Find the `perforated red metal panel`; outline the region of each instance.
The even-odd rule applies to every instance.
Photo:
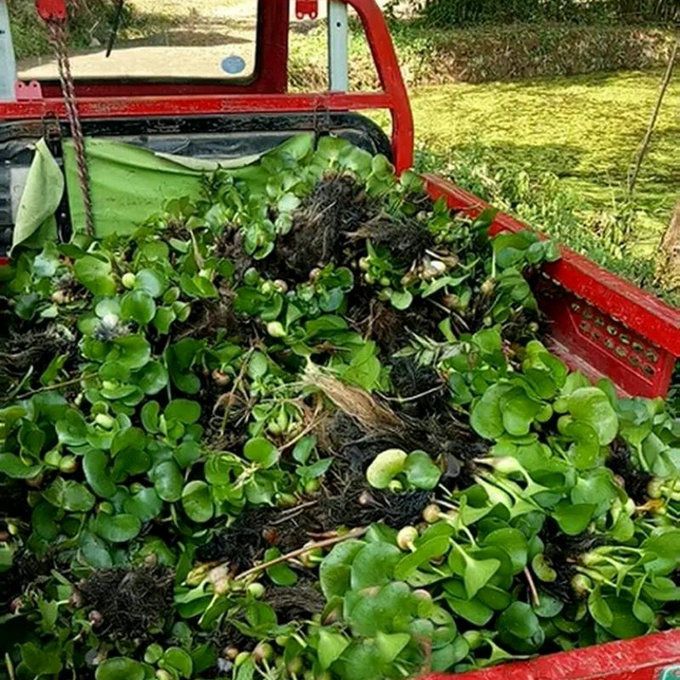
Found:
[[[575,370],[580,370],[593,379],[605,376],[614,381],[622,393],[636,396],[653,397],[667,395],[676,360],[680,355],[680,310],[668,306],[652,295],[610,273],[570,249],[563,247],[561,260],[545,266],[533,282],[538,303],[549,324],[549,343],[553,351]],[[432,197],[444,197],[449,206],[474,218],[490,206],[479,198],[438,177],[427,175],[426,180]],[[490,233],[525,230],[531,227],[503,213],[498,213],[491,227]]]

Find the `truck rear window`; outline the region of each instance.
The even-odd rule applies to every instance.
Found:
[[[117,1],[106,3],[104,12],[96,12],[97,0],[84,3],[79,15],[71,17],[70,46],[71,64],[74,77],[81,80],[122,79],[135,79],[151,81],[180,80],[245,80],[255,74],[257,0],[190,0],[184,3],[173,0],[125,0],[121,26],[116,35],[110,56],[106,56]],[[18,73],[21,80],[49,80],[57,78],[56,61],[49,45],[40,50],[34,48],[35,42],[26,50],[18,49]],[[12,18],[17,24],[11,27],[17,44],[26,33],[26,15]],[[36,35],[46,35],[41,22],[36,16],[31,18]]]

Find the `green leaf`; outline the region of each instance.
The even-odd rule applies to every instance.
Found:
[[[399,449],[389,449],[378,454],[368,468],[366,474],[367,481],[373,487],[379,489],[383,489],[387,488],[393,479],[404,470],[409,456],[403,451]]]
[[[554,509],[553,515],[563,532],[571,536],[575,536],[583,532],[592,520],[596,506],[592,504],[573,504],[569,502],[563,502]]]
[[[107,545],[102,539],[88,531],[83,531],[80,536],[80,549],[85,562],[92,567],[96,569],[105,569],[113,566],[113,562],[111,554]]]
[[[501,643],[514,651],[525,654],[533,653],[539,650],[545,641],[545,635],[538,619],[529,604],[517,601],[512,603],[500,616],[496,625]]]
[[[528,434],[534,421],[540,413],[543,407],[542,403],[529,397],[524,389],[520,387],[515,387],[502,394],[499,403],[504,428],[511,436],[524,436]]]
[[[124,501],[124,511],[137,517],[144,523],[156,518],[161,512],[163,508],[163,502],[159,497],[155,490],[151,488],[144,488],[132,495]]]
[[[169,307],[159,307],[153,321],[153,325],[160,334],[164,335],[168,334],[173,323],[177,318],[175,311]]]
[[[447,603],[453,612],[457,615],[476,626],[485,626],[492,618],[494,614],[494,610],[477,599],[468,600],[464,598],[458,598],[446,595],[445,598]]]
[[[60,477],[57,477],[49,488],[43,492],[43,496],[48,502],[57,507],[73,512],[87,512],[95,505],[95,498],[85,486],[72,480],[67,481]]]
[[[62,666],[59,644],[55,641],[46,645],[42,644],[38,645],[31,642],[21,645],[21,655],[23,662],[26,666],[35,676],[48,675],[56,675],[60,673]]]
[[[503,414],[501,408],[501,399],[508,391],[512,389],[509,385],[498,384],[488,388],[481,398],[474,406],[471,415],[471,424],[474,430],[482,437],[493,440],[501,437],[505,432],[505,426],[503,420]]]
[[[97,534],[106,540],[112,543],[124,543],[129,541],[136,537],[141,530],[142,524],[140,520],[137,516],[130,514],[126,514],[108,515],[101,512],[96,518],[94,524],[94,528]]]
[[[402,291],[393,291],[390,297],[390,301],[393,306],[398,310],[405,310],[409,308],[413,301],[413,296],[407,289]]]
[[[467,595],[468,599],[473,599],[482,587],[484,587],[500,568],[501,564],[500,560],[494,558],[488,559],[476,559],[470,556],[466,551],[458,547],[450,552],[449,563],[453,566],[452,561],[458,553],[462,556],[464,564],[464,571],[463,576],[465,591]]]
[[[343,635],[321,628],[319,632],[318,656],[320,665],[323,670],[327,670],[343,653],[350,643]]]
[[[77,279],[91,292],[95,295],[105,297],[112,297],[116,292],[116,285],[113,279],[111,265],[108,260],[102,260],[92,255],[87,255],[77,260],[74,265],[74,272]]]
[[[244,455],[247,459],[260,465],[266,469],[275,465],[279,457],[279,452],[276,446],[266,439],[261,437],[248,440],[244,446]]]
[[[359,551],[366,545],[362,540],[350,539],[335,546],[322,562],[319,571],[319,580],[323,593],[327,600],[337,597],[342,597],[350,587],[351,573],[351,565]]]
[[[178,647],[171,647],[165,651],[162,663],[162,667],[168,668],[169,667],[173,669],[179,673],[181,677],[188,679],[191,678],[193,671],[193,663],[190,655],[184,650]]]
[[[164,365],[158,361],[151,361],[140,371],[134,375],[134,380],[142,391],[147,395],[154,395],[158,393],[167,386],[168,380],[168,372]]]
[[[141,663],[125,657],[115,657],[104,660],[97,668],[95,675],[95,680],[145,680],[146,675],[144,667]]]
[[[506,552],[512,563],[514,573],[516,574],[522,571],[527,564],[528,556],[528,546],[527,541],[523,533],[517,529],[511,528],[502,528],[488,534],[482,541],[482,546],[496,546]]]
[[[351,587],[356,590],[373,586],[382,585],[391,581],[394,574],[394,568],[404,555],[396,546],[381,542],[367,544],[358,551],[352,564],[351,571]]]
[[[83,459],[83,470],[87,481],[91,489],[99,496],[105,498],[110,498],[114,496],[117,490],[115,483],[111,480],[111,474],[107,468],[108,464],[108,457],[103,451],[92,449],[86,453]]]
[[[361,348],[353,357],[348,368],[342,374],[342,379],[351,384],[356,385],[367,391],[371,391],[378,386],[380,381],[381,365],[377,355],[377,347],[374,342],[370,341],[364,343]]]
[[[27,465],[18,455],[3,452],[0,456],[0,472],[13,479],[30,479],[37,476],[42,471],[42,464]]]
[[[292,453],[294,460],[304,465],[308,460],[312,452],[316,448],[317,439],[314,435],[310,435],[304,437],[298,441],[294,448]]]
[[[154,487],[159,497],[163,500],[169,502],[176,502],[181,498],[183,486],[183,477],[180,470],[174,461],[165,461],[157,466],[154,470],[152,476],[154,483]]]
[[[147,432],[152,433],[158,432],[159,424],[160,404],[155,401],[148,401],[143,406],[141,410],[141,420],[143,425]]]
[[[613,623],[613,614],[605,599],[604,599],[598,586],[589,594],[588,601],[588,610],[595,621],[604,628],[609,628]]]
[[[124,320],[130,320],[134,321],[140,325],[145,325],[149,323],[153,320],[156,313],[156,305],[151,295],[143,290],[134,290],[125,294],[121,301],[121,315]]]
[[[575,420],[585,422],[593,428],[598,436],[600,445],[605,446],[611,443],[617,435],[619,424],[618,417],[605,393],[597,387],[584,387],[576,390],[567,397],[567,409]]]
[[[194,401],[183,399],[175,399],[170,402],[166,408],[164,413],[165,417],[168,421],[175,421],[186,424],[191,424],[196,422],[200,418],[201,412],[200,404]]]
[[[415,551],[401,559],[397,564],[394,571],[394,579],[407,581],[419,567],[429,562],[433,559],[440,557],[446,553],[451,545],[447,536],[440,536],[431,539],[419,546]]]
[[[415,451],[408,455],[404,468],[408,482],[417,488],[425,490],[431,490],[436,487],[441,477],[441,471],[432,461],[429,455],[422,451]]]
[[[209,485],[205,481],[195,480],[188,483],[184,488],[182,494],[182,505],[188,517],[198,523],[204,523],[210,520],[214,513],[214,509]]]
[[[298,580],[296,573],[284,563],[280,563],[266,569],[266,573],[275,585],[280,586],[289,587],[295,585]],[[281,552],[276,548],[271,548],[265,551],[264,560],[266,562],[276,559],[281,556]]]
[[[390,664],[397,658],[410,641],[411,637],[408,633],[397,633],[387,634],[379,631],[376,636],[376,642],[382,658],[384,662]]]
[[[379,632],[398,632],[402,624],[412,620],[417,611],[418,601],[413,595],[410,587],[403,582],[393,581],[380,588],[372,587],[348,593],[344,602],[344,618],[350,623],[354,636],[362,636],[373,637]]]
[[[154,298],[160,297],[167,286],[167,279],[160,272],[149,269],[141,269],[136,275],[135,288],[145,292]]]
[[[139,335],[130,335],[118,338],[114,342],[115,346],[115,350],[109,354],[109,360],[120,362],[121,366],[130,370],[137,370],[142,368],[149,362],[151,354],[151,348],[147,340],[143,337]]]

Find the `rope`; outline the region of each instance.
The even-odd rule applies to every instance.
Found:
[[[90,179],[85,152],[85,141],[79,114],[75,92],[75,87],[68,54],[68,47],[66,27],[64,21],[53,20],[47,22],[50,43],[54,48],[58,64],[59,78],[75,150],[77,171],[82,195],[85,213],[85,225],[86,233],[90,236],[94,236],[94,221],[90,185]]]

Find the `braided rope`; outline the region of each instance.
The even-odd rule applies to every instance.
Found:
[[[83,201],[85,213],[85,227],[87,235],[94,236],[94,221],[90,182],[90,178],[85,151],[85,141],[79,114],[75,91],[75,86],[69,59],[66,27],[64,21],[53,20],[47,22],[50,42],[54,48],[57,57],[59,77],[74,146],[77,170]]]

